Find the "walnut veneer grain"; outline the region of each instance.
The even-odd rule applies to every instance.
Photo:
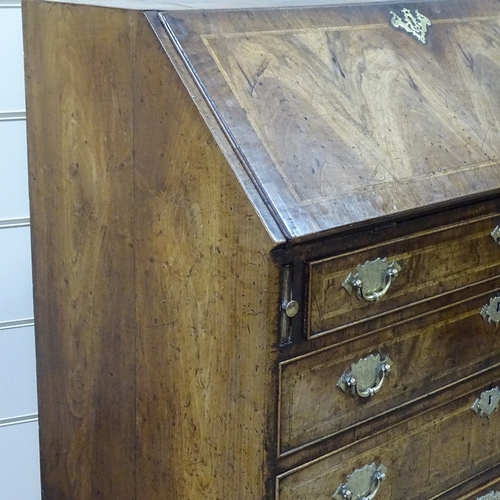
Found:
[[[44,500],[327,500],[351,471],[375,461],[389,467],[379,493],[386,500],[472,499],[498,485],[500,420],[497,413],[482,419],[470,407],[481,392],[500,384],[499,328],[480,317],[480,308],[499,291],[499,247],[489,233],[500,220],[498,146],[500,133],[498,0],[410,2],[433,20],[427,45],[387,24],[393,3],[322,8],[160,13],[25,0],[23,7],[26,56],[26,84],[42,485]],[[344,278],[365,260],[398,259],[401,273],[378,303],[363,302],[340,287]],[[361,358],[376,352],[389,355],[394,365],[377,395],[363,400],[341,393],[335,385],[342,372]]]

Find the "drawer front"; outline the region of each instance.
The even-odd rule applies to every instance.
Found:
[[[476,296],[404,323],[393,325],[347,343],[280,363],[279,453],[284,455],[304,446],[325,438],[437,391],[479,372],[490,369],[500,364],[500,333],[480,315],[480,310],[500,289],[500,278],[496,283],[496,290],[490,290],[488,283],[471,288]],[[351,388],[345,387],[345,393],[337,385],[343,373],[352,372],[352,365],[357,363],[354,372],[364,372],[354,378],[364,377],[365,382]],[[378,370],[378,365],[368,362],[371,354],[387,356],[392,364],[390,372],[386,374]],[[366,389],[378,386],[379,391],[372,395],[366,394]]]
[[[381,481],[379,491],[376,497],[385,500],[427,500],[494,466],[500,459],[500,414],[495,413],[488,418],[482,417],[471,410],[471,406],[481,393],[490,387],[484,387],[405,422],[361,439],[352,445],[313,461],[287,473],[278,476],[276,498],[280,500],[331,500],[334,493],[352,472],[372,463],[385,466],[387,470],[386,477]]]
[[[308,263],[309,283],[307,334],[309,338],[336,331],[350,325],[362,322],[417,303],[422,303],[439,294],[445,294],[500,274],[500,247],[490,235],[500,220],[499,214],[491,214],[474,220],[445,227],[439,230],[420,233],[408,238],[390,241],[386,244],[339,256]],[[355,273],[358,265],[384,258],[389,262],[395,261],[401,268],[397,276],[392,279],[380,275],[380,289],[388,288],[386,292],[379,300],[372,302],[359,298],[353,291],[351,295],[342,285],[348,276]]]

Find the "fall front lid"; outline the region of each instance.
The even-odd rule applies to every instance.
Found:
[[[159,13],[163,29],[170,36],[239,156],[245,168],[285,234],[292,239],[334,231],[344,227],[469,197],[474,198],[500,189],[500,2],[491,0],[450,0],[442,1],[348,6],[314,9]]]

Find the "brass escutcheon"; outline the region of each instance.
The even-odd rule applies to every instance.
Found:
[[[427,35],[428,27],[432,25],[432,21],[417,10],[412,11],[406,7],[401,10],[401,16],[390,10],[391,17],[389,23],[394,27],[406,31],[420,42],[426,45],[427,41]]]
[[[496,387],[492,389],[484,392],[479,396],[473,404],[471,408],[477,414],[482,417],[488,417],[498,409],[498,405],[500,401],[500,388]]]

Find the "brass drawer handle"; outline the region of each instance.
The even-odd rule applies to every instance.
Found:
[[[389,289],[393,281],[398,275],[401,270],[401,266],[395,261],[388,262],[386,258],[381,259],[379,258],[374,261],[368,261],[363,264],[359,264],[354,272],[350,273],[341,285],[351,294],[354,290],[359,299],[363,299],[372,302],[377,301],[385,295]]]
[[[492,491],[487,494],[481,497],[479,497],[475,500],[500,500],[500,492],[496,491]]]
[[[387,355],[382,360],[380,354],[372,354],[352,364],[350,370],[346,370],[337,382],[337,386],[341,388],[344,392],[350,392],[364,398],[370,397],[380,391],[384,382],[386,374],[390,372],[393,363]]]
[[[377,494],[382,480],[386,477],[387,469],[382,463],[378,468],[375,462],[360,469],[356,470],[347,476],[346,482],[340,485],[332,497],[335,500],[373,500]]]
[[[482,417],[489,417],[493,412],[497,411],[500,400],[500,387],[496,387],[492,389],[484,392],[476,399],[471,408],[472,410]]]

